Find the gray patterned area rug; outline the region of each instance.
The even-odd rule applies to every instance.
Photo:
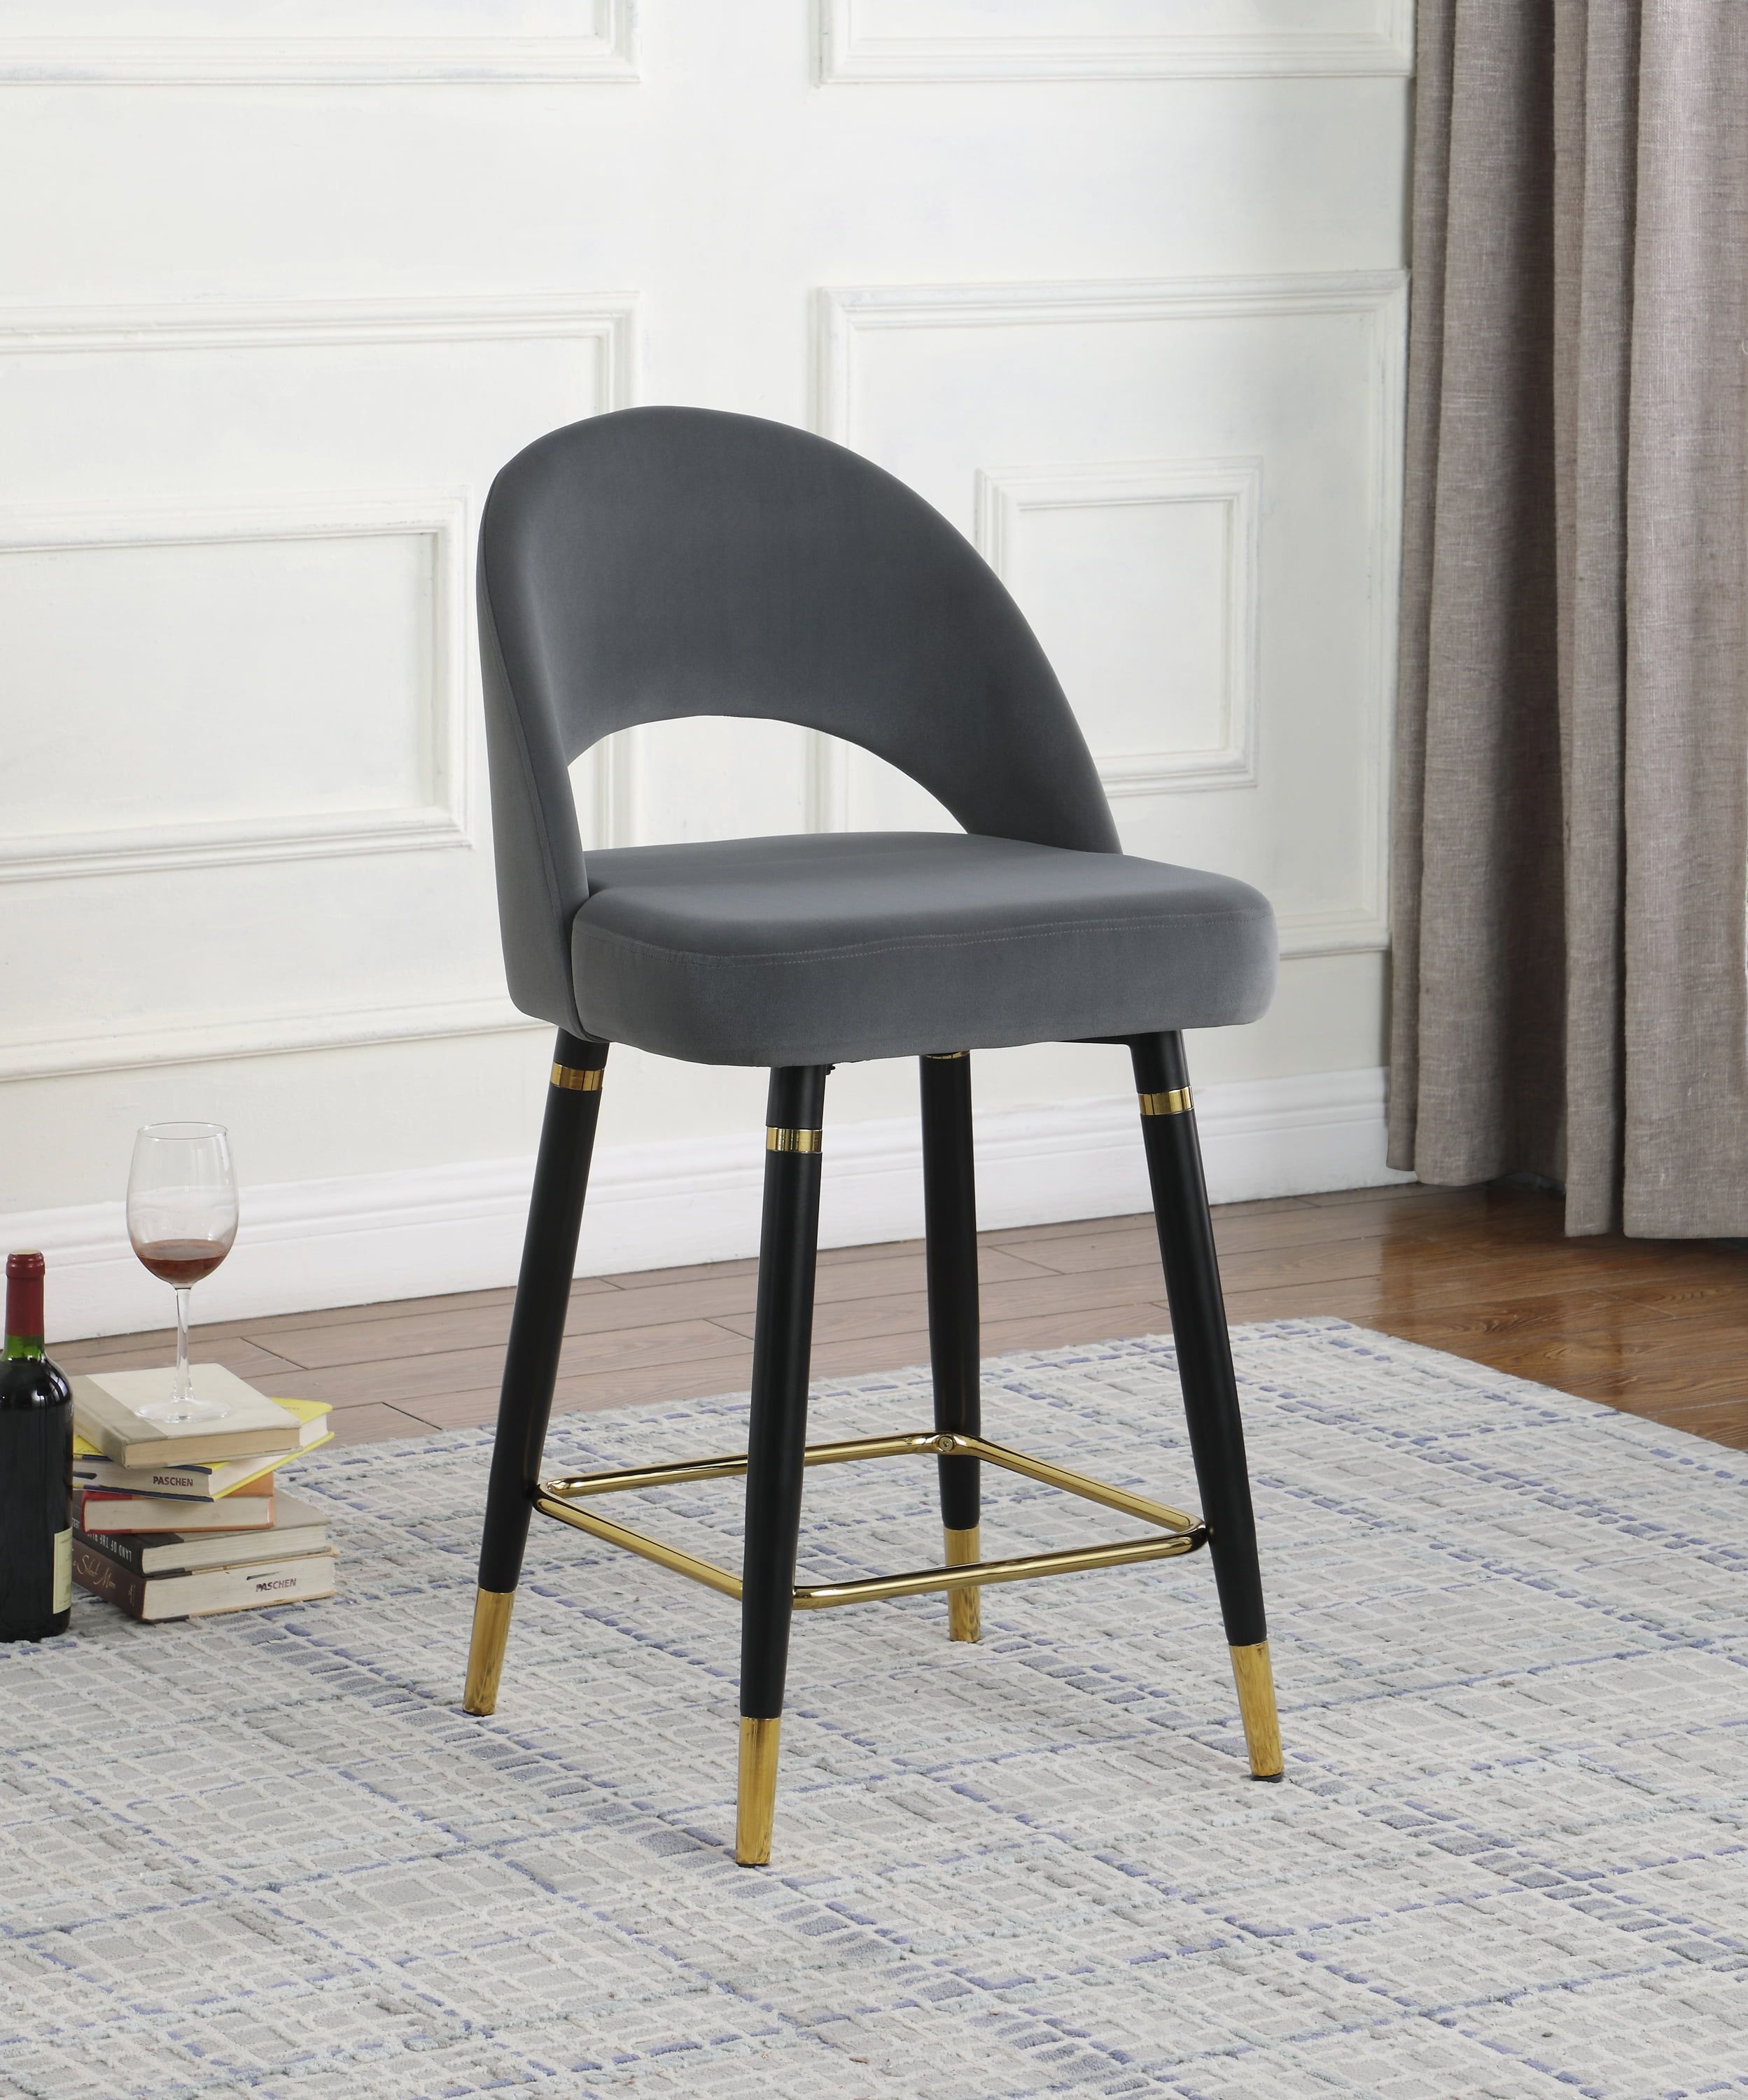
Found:
[[[1742,1605],[1748,1457],[1330,1320],[1242,1329],[1235,1339],[1250,1428],[1288,1764],[1284,1786],[1249,1783],[1206,1558],[986,1590],[982,1645],[950,1646],[938,1596],[805,1616],[794,1639],[773,1868],[732,1864],[736,1634],[733,1607],[678,1578],[538,1520],[495,1719],[458,1712],[488,1439],[474,1432],[326,1454],[302,1470],[342,1541],[342,1595],[319,1605],[146,1630],[86,1599],[68,1640],[0,1654],[8,1767],[0,1867],[0,2091],[54,2100],[161,2100],[238,2093],[280,2100],[408,2100],[532,2091],[637,2100],[1007,2100],[1045,2094],[1252,2100],[1359,2094],[1401,2100],[1748,2093],[1748,1651]],[[987,1366],[988,1434],[1193,1503],[1168,1340],[1138,1340],[1005,1359]],[[826,1468],[809,1478],[802,1562],[814,1579],[937,1558],[928,1461]],[[744,1404],[729,1400],[563,1419],[553,1448],[577,1469],[739,1445]],[[986,1551],[1024,1551],[1122,1522],[1002,1475],[987,1479]],[[927,1424],[925,1373],[833,1384],[814,1405],[816,1437]],[[660,1497],[668,1536],[733,1560],[739,1485],[719,1481]]]

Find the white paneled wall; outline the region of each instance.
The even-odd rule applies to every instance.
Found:
[[[1409,0],[0,0],[0,1208],[8,1242],[49,1248],[59,1333],[128,1328],[162,1312],[121,1242],[117,1200],[138,1122],[211,1114],[231,1123],[245,1183],[244,1239],[196,1305],[209,1315],[505,1281],[542,1096],[547,1043],[508,1007],[497,959],[471,597],[472,532],[494,469],[541,430],[631,401],[685,400],[810,423],[902,474],[973,539],[1019,597],[1063,673],[1132,850],[1230,870],[1276,899],[1289,960],[1269,1021],[1195,1043],[1217,1193],[1256,1193],[1380,1178],[1385,750],[1397,561]],[[708,721],[640,730],[577,765],[585,837],[618,844],[825,826],[944,823],[929,798],[864,754],[784,726]],[[761,1079],[617,1053],[604,1101],[601,1189],[585,1259],[609,1269],[749,1251],[756,1226]],[[991,1218],[1095,1214],[1139,1200],[1120,1052],[1047,1048],[980,1059]],[[838,1242],[915,1230],[914,1073],[873,1065],[834,1079],[826,1233]]]
[[[1170,281],[831,289],[819,295],[818,380],[821,426],[897,472],[977,540],[1036,620],[1104,774],[1128,850],[1219,867],[1255,882],[1275,902],[1287,955],[1379,949],[1385,942],[1382,746],[1393,646],[1404,297],[1401,274],[1390,271]],[[819,752],[821,805],[857,827],[927,822],[927,797],[888,769],[843,746]]]

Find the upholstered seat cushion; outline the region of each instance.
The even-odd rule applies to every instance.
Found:
[[[589,893],[572,922],[578,1012],[589,1035],[694,1062],[755,1065],[806,1065],[1238,1023],[1258,1018],[1272,997],[1278,955],[1271,907],[1258,892],[1231,878],[1113,854],[1084,852],[958,833],[820,834],[606,850],[586,855]]]

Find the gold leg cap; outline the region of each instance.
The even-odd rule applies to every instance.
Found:
[[[1265,1642],[1230,1648],[1230,1656],[1253,1779],[1278,1781],[1283,1776],[1283,1758],[1269,1644]]]
[[[496,1592],[480,1588],[477,1592],[463,1703],[465,1712],[475,1716],[488,1716],[494,1713],[502,1669],[514,1592]]]
[[[759,1718],[744,1717],[740,1719],[735,1851],[736,1862],[744,1866],[761,1866],[770,1863],[779,1758],[780,1718]]]
[[[948,1591],[950,1639],[956,1642],[977,1643],[980,1637],[980,1591],[977,1586],[967,1586]],[[946,1566],[955,1567],[973,1564],[980,1560],[980,1525],[964,1529],[943,1528]]]

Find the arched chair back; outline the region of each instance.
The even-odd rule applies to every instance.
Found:
[[[510,462],[494,481],[480,532],[479,598],[499,895],[510,992],[523,1010],[577,1032],[569,924],[589,889],[567,770],[574,759],[607,734],[642,723],[702,714],[776,719],[832,734],[885,758],[934,794],[969,832],[1085,850],[1116,851],[1118,837],[1091,757],[1053,668],[1010,595],[973,547],[928,503],[876,465],[823,438],[757,418],[687,408],[645,408],[595,417],[544,436]]]

